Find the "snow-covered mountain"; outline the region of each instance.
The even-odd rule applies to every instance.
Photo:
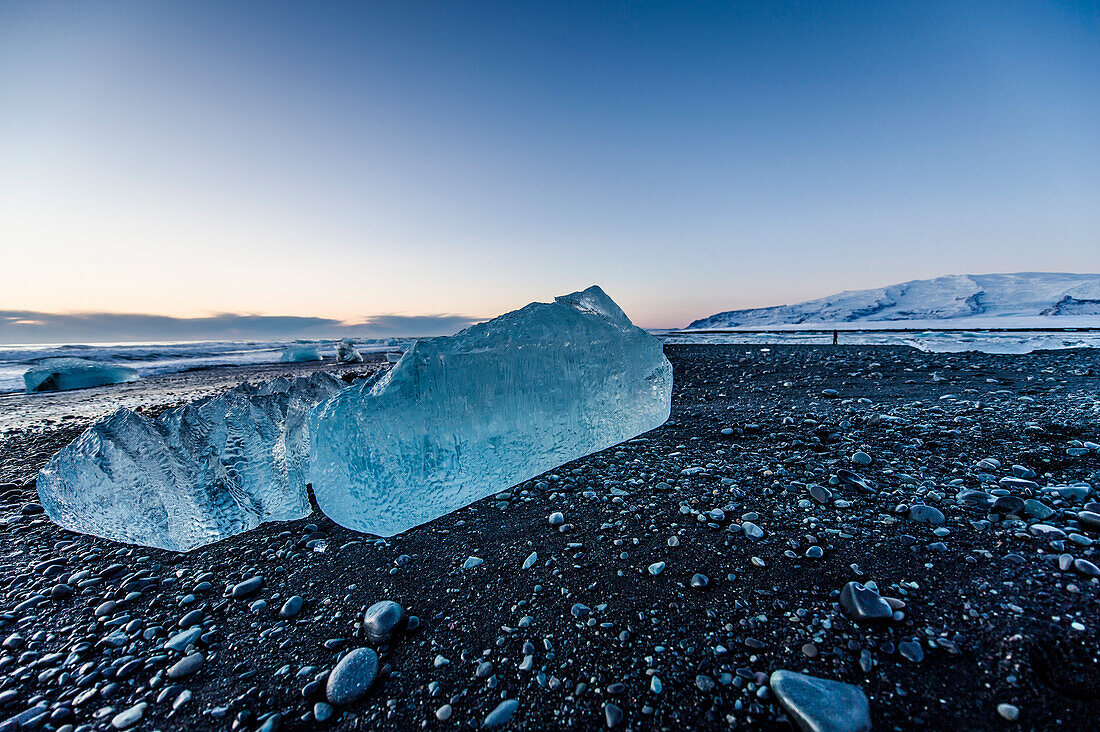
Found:
[[[694,321],[688,329],[713,329],[745,327],[766,327],[797,324],[826,324],[909,321],[945,321],[980,320],[995,325],[1003,319],[1059,324],[1058,317],[1085,316],[1100,317],[1100,274],[1040,273],[1017,273],[1013,274],[955,275],[908,282],[869,290],[847,291],[831,296],[798,304],[730,311]],[[943,323],[941,327],[950,327],[954,323]]]

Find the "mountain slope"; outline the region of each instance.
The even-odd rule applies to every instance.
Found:
[[[954,275],[908,282],[869,290],[847,291],[831,296],[798,304],[729,311],[694,321],[688,329],[705,329],[819,323],[845,323],[976,318],[1084,316],[1100,316],[1100,274],[1040,273],[1016,273],[1012,274]]]

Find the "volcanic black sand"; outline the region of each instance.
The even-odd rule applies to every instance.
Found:
[[[510,727],[600,729],[621,709],[616,729],[789,728],[766,680],[781,668],[854,684],[867,693],[875,729],[1100,729],[1100,586],[1096,577],[1098,527],[1089,523],[1100,484],[1100,353],[1082,350],[1007,356],[926,353],[893,347],[669,346],[676,377],[672,420],[665,426],[385,542],[341,528],[318,513],[303,521],[275,524],[181,556],[61,531],[39,512],[33,477],[47,459],[88,425],[84,415],[34,424],[22,401],[22,423],[0,435],[0,479],[5,540],[0,558],[0,721],[18,715],[25,728],[241,729],[393,729],[477,727],[505,699],[519,700]],[[386,598],[419,618],[419,627],[381,652],[383,668],[369,695],[326,716],[324,676],[347,650],[367,644],[359,629],[365,607]],[[872,582],[897,610],[894,619],[854,623],[837,603],[849,581]],[[162,648],[182,623],[203,628],[189,655],[202,654],[198,671],[166,678],[184,653]],[[263,586],[243,599],[230,598],[228,588],[260,575]],[[279,619],[278,610],[294,594],[305,598],[304,610],[293,619]],[[706,576],[706,587],[691,586],[695,573]]]

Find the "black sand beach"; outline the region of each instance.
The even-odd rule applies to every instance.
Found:
[[[867,693],[875,729],[1100,729],[1100,580],[1096,578],[1100,476],[1100,355],[1095,349],[1018,355],[925,354],[909,348],[842,346],[670,346],[666,350],[676,372],[672,421],[658,429],[384,542],[337,526],[317,512],[307,520],[272,525],[184,555],[127,546],[58,529],[39,511],[33,476],[52,454],[114,404],[155,410],[251,379],[333,366],[297,364],[202,372],[60,395],[0,395],[0,507],[6,540],[0,556],[0,729],[393,729],[478,727],[505,698],[519,700],[509,728],[723,729],[791,727],[767,684],[769,673],[782,668],[854,684]],[[383,668],[370,695],[346,707],[325,708],[324,679],[343,653],[368,643],[360,631],[364,608],[384,598],[399,602],[420,626],[381,651]],[[837,603],[849,581],[873,582],[896,611],[893,619],[856,622]],[[184,652],[163,648],[166,640],[193,626],[202,666],[169,676]],[[304,597],[304,609],[290,620],[277,613],[291,596]],[[259,589],[235,599],[229,589],[257,576]]]

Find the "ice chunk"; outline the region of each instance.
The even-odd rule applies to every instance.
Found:
[[[137,371],[131,368],[109,364],[99,363],[79,358],[66,357],[43,359],[26,372],[23,377],[27,393],[68,390],[135,381],[139,378]]]
[[[320,353],[318,347],[314,345],[298,344],[289,347],[283,351],[280,360],[282,362],[299,362],[322,361],[323,357]]]
[[[345,339],[336,343],[337,353],[337,361],[340,363],[361,363],[365,360],[355,347],[352,339]]]
[[[389,372],[375,382],[349,388],[316,407],[310,417],[311,443],[310,477],[320,507],[333,520],[346,527],[385,536],[402,532],[587,454],[607,448],[663,424],[670,415],[672,371],[658,340],[633,325],[619,307],[596,286],[558,299],[553,304],[535,303],[449,337],[418,340]]]
[[[50,518],[67,529],[125,542],[183,552],[248,530],[266,521],[298,519],[311,513],[305,486],[309,453],[308,410],[346,386],[330,374],[319,372],[306,377],[277,379],[254,386],[245,384],[230,391],[169,410],[153,420],[125,408],[96,423],[49,461],[36,480],[40,500]]]
[[[403,352],[388,352],[384,354],[385,358],[388,363],[398,363],[403,356]]]

